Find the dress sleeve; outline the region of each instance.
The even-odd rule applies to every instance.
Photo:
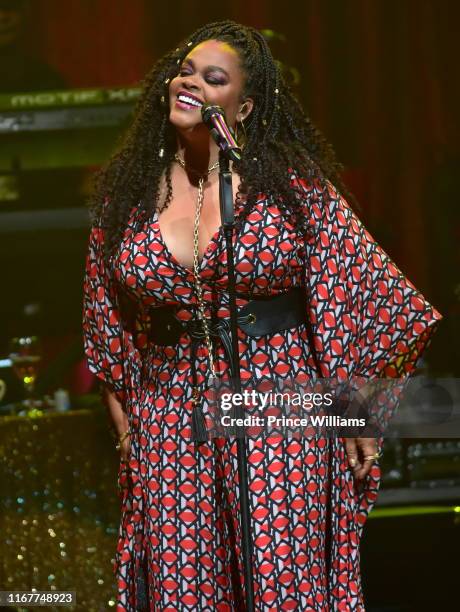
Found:
[[[333,202],[333,218],[336,222],[338,247],[342,272],[346,280],[352,315],[357,324],[357,342],[356,353],[360,363],[354,375],[368,378],[403,378],[413,372],[420,358],[430,343],[433,335],[442,317],[403,273],[367,230],[344,199],[329,183],[331,201]]]
[[[396,410],[407,378],[415,369],[442,317],[405,276],[367,230],[348,204],[331,183],[327,182],[327,194],[317,180],[309,183],[298,179],[297,186],[301,188],[308,222],[312,230],[305,239],[305,282],[311,346],[316,368],[320,377],[349,381],[352,386],[366,384],[366,380],[385,379],[367,399],[368,423],[376,427],[375,432],[383,434]]]
[[[131,300],[127,300],[117,289],[114,279],[107,269],[103,258],[104,234],[100,222],[96,222],[91,229],[86,260],[83,287],[83,341],[88,367],[100,380],[113,390],[126,409],[126,402],[139,385],[142,366],[143,352],[147,344],[145,331],[146,315],[138,306],[134,307]]]
[[[307,206],[306,212],[314,234],[307,241],[306,283],[314,345],[322,376],[378,378],[403,378],[414,370],[419,359],[428,345],[442,317],[405,276],[370,234],[345,200],[329,181],[327,198],[323,197],[324,190],[313,183],[310,187],[305,181],[299,180]]]

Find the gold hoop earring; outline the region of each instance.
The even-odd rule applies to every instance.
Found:
[[[247,135],[243,119],[242,119],[237,123],[240,123],[242,128],[244,140],[244,143],[246,143],[247,139]]]

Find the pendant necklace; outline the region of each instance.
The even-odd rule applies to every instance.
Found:
[[[195,213],[194,224],[193,247],[193,264],[195,288],[198,306],[198,316],[202,323],[204,336],[208,351],[210,376],[209,381],[211,385],[217,378],[208,323],[205,314],[202,288],[199,273],[198,246],[199,226],[201,211],[204,199],[204,183],[206,176],[215,170],[219,167],[219,162],[212,164],[204,174],[186,166],[185,162],[176,152],[175,159],[183,169],[192,173],[198,177],[198,194]],[[200,404],[200,393],[196,380],[192,390],[192,403],[193,407],[192,426],[194,433],[198,437],[206,436],[206,428],[204,416]]]

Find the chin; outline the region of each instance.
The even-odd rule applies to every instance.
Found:
[[[179,129],[192,129],[197,126],[201,123],[201,118],[189,116],[182,112],[178,112],[173,109],[170,113],[169,118],[170,123],[175,127]]]
[[[206,127],[200,118],[194,118],[190,116],[186,116],[182,113],[176,112],[172,110],[169,116],[169,120],[171,124],[177,131],[185,134],[189,134],[193,133],[198,135],[203,130],[207,131]]]

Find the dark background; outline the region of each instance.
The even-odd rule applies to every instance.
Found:
[[[237,0],[226,3],[211,2],[126,0],[45,0],[16,3],[21,7],[20,24],[14,45],[1,41],[6,26],[0,2],[0,93],[46,89],[104,88],[136,86],[155,60],[198,27],[211,20],[230,18],[255,27],[271,29],[285,37],[272,43],[275,56],[298,71],[300,79],[297,89],[307,113],[335,148],[346,169],[344,178],[362,206],[359,215],[377,240],[427,298],[445,317],[425,357],[430,373],[441,376],[459,375],[460,287],[460,213],[457,180],[459,169],[459,129],[458,30],[460,3],[440,0],[307,0],[300,2]],[[38,333],[46,340],[55,380],[60,382],[66,369],[83,357],[80,328],[82,279],[89,227],[84,207],[95,165],[89,142],[100,140],[100,132],[86,133],[80,163],[55,163],[44,153],[45,168],[23,169],[22,155],[3,155],[0,175],[13,177],[19,190],[17,199],[0,201],[0,258],[2,285],[0,309],[0,359],[8,354],[8,340],[15,334]],[[369,594],[370,610],[451,609],[452,597],[455,534],[459,531],[449,516],[424,520],[408,518],[371,521],[363,545],[363,571]],[[108,154],[121,129],[103,132]],[[12,136],[0,135],[0,148],[8,152]],[[22,153],[27,153],[29,136],[17,135]],[[61,135],[72,148],[76,133]],[[33,138],[42,138],[43,148],[51,137],[45,132]]]
[[[230,3],[176,1],[172,3],[135,0],[42,0],[25,4],[20,45],[31,60],[47,66],[48,72],[38,79],[36,66],[24,78],[36,91],[38,83],[71,88],[130,86],[137,84],[154,61],[197,27],[210,20],[229,18],[260,28],[270,28],[286,38],[272,43],[275,56],[300,72],[298,92],[308,114],[333,145],[346,168],[345,179],[361,204],[360,217],[400,268],[445,317],[427,356],[433,370],[446,376],[459,370],[456,339],[459,331],[460,257],[457,246],[460,235],[458,191],[456,184],[459,158],[457,116],[460,105],[457,42],[452,24],[459,23],[460,6],[457,2],[404,0],[309,0],[300,3],[251,0],[236,0]],[[61,230],[48,233],[18,232],[3,234],[0,254],[4,267],[4,297],[2,301],[0,346],[6,351],[6,340],[14,328],[21,329],[22,322],[15,324],[23,303],[35,300],[41,303],[44,325],[48,320],[59,334],[69,328],[78,330],[81,271],[85,248],[85,230]],[[83,205],[92,168],[50,169],[24,181],[21,209],[62,208]],[[0,211],[12,210],[11,203],[4,204]]]

